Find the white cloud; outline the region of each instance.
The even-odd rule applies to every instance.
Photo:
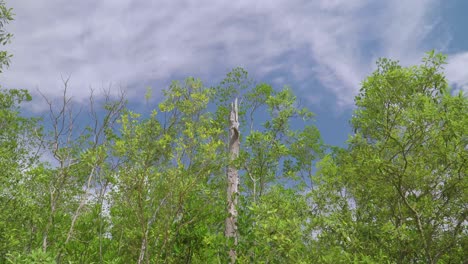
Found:
[[[393,1],[349,0],[265,0],[253,1],[175,0],[171,1],[89,0],[76,1],[54,0],[42,1],[16,0],[10,4],[15,10],[16,20],[10,29],[16,36],[9,47],[14,55],[11,68],[0,77],[3,84],[9,87],[39,88],[49,96],[59,95],[61,87],[60,75],[71,76],[71,94],[82,101],[87,98],[89,85],[95,88],[106,87],[111,83],[121,86],[134,87],[128,94],[141,95],[147,85],[157,88],[166,84],[170,78],[191,75],[204,78],[220,78],[230,69],[237,66],[245,67],[255,76],[261,78],[273,72],[286,72],[295,78],[288,82],[293,85],[312,79],[320,82],[325,89],[319,92],[334,94],[338,107],[349,107],[362,79],[371,72],[377,57],[387,56],[410,63],[418,62],[427,47],[424,42],[434,26],[432,10],[439,4],[436,0]],[[300,92],[310,98],[311,91],[304,88]]]
[[[463,52],[465,53],[460,53],[449,56],[448,61],[448,65],[446,65],[446,75],[448,80],[451,85],[455,85],[456,90],[462,90],[466,93],[468,93],[468,52]]]

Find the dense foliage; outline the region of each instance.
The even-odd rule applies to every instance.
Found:
[[[350,123],[355,132],[349,138],[346,149],[324,145],[313,121],[313,113],[302,107],[290,88],[276,89],[265,83],[255,84],[243,69],[236,68],[217,86],[207,87],[198,79],[188,78],[183,82],[173,82],[164,92],[161,102],[147,113],[137,113],[128,106],[123,95],[116,99],[106,95],[104,100],[96,101],[94,96],[90,97],[88,113],[76,111],[66,94],[67,80],[62,101],[47,101],[50,109],[44,119],[24,117],[20,107],[32,98],[26,90],[0,89],[0,263],[229,263],[228,249],[236,247],[238,263],[466,263],[468,247],[467,221],[468,121],[468,99],[463,93],[453,94],[443,74],[444,56],[430,51],[419,66],[403,67],[395,61],[384,59],[378,61],[376,71],[364,81],[355,101],[356,107]],[[238,209],[239,242],[234,246],[224,235],[226,214],[226,167],[236,166],[241,177]],[[231,162],[227,149],[230,103],[238,97],[241,146],[239,158]],[[6,44],[11,35],[2,29],[12,18],[11,11],[0,1],[0,43]],[[0,51],[0,69],[8,66],[10,54]]]

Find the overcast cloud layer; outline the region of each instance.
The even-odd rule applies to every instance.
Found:
[[[313,103],[319,103],[322,97],[333,96],[334,106],[343,109],[350,107],[361,80],[372,71],[378,56],[401,60],[403,64],[418,63],[426,50],[435,48],[443,51],[450,40],[450,32],[435,36],[431,34],[442,22],[437,11],[442,1],[430,0],[398,0],[392,1],[352,0],[266,0],[252,1],[186,0],[157,1],[137,0],[82,0],[78,1],[50,0],[45,1],[15,0],[6,3],[15,9],[16,21],[7,28],[16,35],[8,49],[14,54],[11,68],[0,76],[1,83],[4,87],[38,89],[49,96],[59,96],[61,92],[61,76],[71,76],[70,88],[74,98],[83,99],[89,95],[89,86],[98,89],[112,85],[113,89],[124,87],[129,89],[129,95],[139,95],[149,86],[159,91],[171,79],[189,75],[218,80],[230,69],[237,66],[245,67],[257,79],[270,78],[277,84],[291,84],[299,94]],[[458,88],[468,90],[468,74],[461,69],[468,69],[468,52],[449,55],[451,64],[447,67],[448,77]]]

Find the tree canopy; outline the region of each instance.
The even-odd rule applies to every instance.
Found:
[[[364,80],[355,101],[356,107],[349,123],[354,130],[345,148],[325,145],[314,122],[314,114],[302,105],[290,87],[276,88],[267,83],[256,83],[243,68],[235,68],[218,84],[208,88],[201,80],[192,77],[174,82],[164,90],[160,103],[148,112],[135,112],[123,94],[116,98],[105,93],[104,100],[98,100],[91,94],[86,111],[77,111],[67,95],[68,82],[64,81],[64,95],[59,102],[43,97],[50,109],[44,118],[25,116],[22,106],[32,99],[27,90],[0,89],[0,263],[337,263],[467,263],[467,242],[468,100],[465,94],[451,90],[444,75],[445,56],[432,51],[423,58],[420,65],[405,67],[389,59],[378,59],[376,70]],[[13,18],[10,10],[0,1],[0,43],[6,44],[11,36],[3,27]],[[1,51],[0,68],[9,66],[9,54]]]

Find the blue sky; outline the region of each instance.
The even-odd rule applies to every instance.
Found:
[[[425,52],[432,49],[449,54],[449,63],[446,68],[447,78],[454,87],[468,91],[468,36],[465,32],[468,24],[468,1],[404,0],[381,1],[363,0],[262,0],[255,1],[193,0],[150,1],[146,0],[83,0],[77,1],[55,0],[7,0],[7,5],[13,8],[16,20],[6,28],[16,36],[6,48],[14,55],[10,67],[0,77],[2,87],[30,89],[34,95],[37,89],[52,99],[62,95],[62,76],[70,76],[70,93],[78,103],[86,103],[90,87],[97,90],[109,87],[114,91],[124,88],[134,106],[143,100],[143,94],[148,86],[153,88],[156,104],[160,91],[173,80],[193,76],[201,78],[206,84],[216,84],[231,69],[238,66],[244,67],[257,82],[267,82],[279,88],[289,85],[306,105],[317,114],[317,124],[326,142],[335,145],[343,145],[350,130],[348,124],[353,107],[353,98],[359,89],[361,81],[375,69],[375,60],[380,57],[396,59],[407,65],[419,63]],[[46,109],[43,101],[38,96],[28,107],[32,111],[39,112]]]

